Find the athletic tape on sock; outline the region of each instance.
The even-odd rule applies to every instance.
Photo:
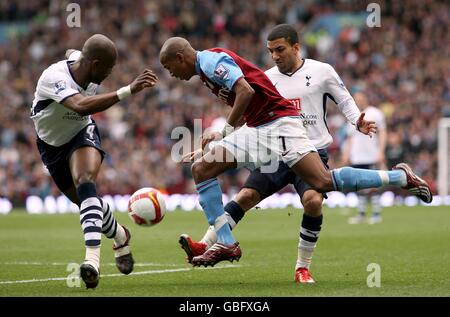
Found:
[[[223,225],[228,224],[228,222],[227,218],[225,214],[220,215],[222,216],[217,217],[214,223],[214,228],[217,233]]]

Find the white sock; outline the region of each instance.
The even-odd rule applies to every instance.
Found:
[[[85,263],[86,262],[94,266],[97,270],[98,272],[100,265],[100,252],[101,248],[99,247],[86,247]]]
[[[102,233],[109,239],[113,238],[115,243],[114,242],[114,246],[119,246],[124,244],[126,240],[126,236],[125,231],[122,226],[118,223],[113,215],[113,213],[110,208],[108,203],[104,200],[102,200],[103,223],[102,224]]]
[[[371,199],[372,201],[372,215],[376,215],[379,216],[381,212],[380,197],[380,195],[373,195]]]
[[[227,212],[225,212],[225,215],[227,219],[229,226],[230,224],[231,229],[234,229],[235,228],[237,224],[236,223],[229,213]]]
[[[116,258],[130,253],[131,251],[130,252],[130,247],[128,246],[124,246],[126,247],[123,247],[119,249],[114,251],[115,255]]]
[[[358,213],[361,215],[365,215],[366,213],[366,208],[368,201],[368,197],[365,195],[358,195]]]
[[[206,243],[207,247],[208,248],[209,248],[214,244],[217,242],[217,235],[213,225],[212,225],[208,227],[208,229],[203,237],[200,241],[201,242]]]
[[[114,246],[118,246],[123,245],[126,241],[126,235],[125,231],[121,225],[119,224],[118,223],[116,234],[114,238]]]
[[[301,267],[310,269],[309,268],[309,267],[311,263],[313,252],[317,243],[318,242],[309,242],[300,238],[300,240],[298,246],[298,257],[295,268],[296,270]]]

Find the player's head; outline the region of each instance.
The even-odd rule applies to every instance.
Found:
[[[115,44],[107,37],[101,34],[95,34],[88,39],[84,44],[82,50],[82,62],[86,64],[86,69],[88,69],[90,82],[100,84],[104,79],[110,75],[116,62],[117,54],[117,50]]]
[[[267,47],[273,60],[276,64],[280,72],[285,73],[294,71],[300,61],[299,53],[300,51],[300,46],[297,31],[291,25],[285,24],[280,24],[273,28],[268,35],[267,40]]]
[[[192,76],[196,75],[195,63],[196,61],[196,51],[192,47],[189,42],[185,39],[180,37],[172,37],[165,41],[160,51],[160,61],[164,68],[165,68],[170,72],[171,76],[183,80],[189,80]]]

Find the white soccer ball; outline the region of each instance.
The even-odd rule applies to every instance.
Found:
[[[166,211],[166,207],[165,203],[164,198],[160,191],[150,187],[140,189],[131,195],[128,205],[128,214],[132,221],[138,225],[143,226],[152,226],[158,223],[162,220],[164,216]]]

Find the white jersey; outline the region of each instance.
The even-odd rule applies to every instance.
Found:
[[[75,51],[69,57],[69,59],[60,61],[48,67],[42,74],[38,81],[31,110],[31,118],[34,122],[35,127],[38,137],[46,143],[53,146],[60,146],[68,142],[81,130],[87,125],[92,122],[90,115],[86,116],[82,116],[63,105],[63,101],[69,97],[79,93],[86,96],[95,95],[98,85],[92,83],[88,85],[86,90],[77,84],[72,76],[69,65],[78,59],[81,53],[80,51]]]
[[[346,88],[339,76],[331,65],[311,59],[305,59],[303,64],[298,70],[291,74],[285,74],[280,72],[277,66],[275,66],[265,72],[266,74],[283,97],[292,101],[298,109],[308,136],[317,149],[322,149],[328,147],[332,142],[332,137],[329,132],[326,120],[326,102],[328,97],[335,102],[340,110],[350,123],[355,124],[360,114],[360,112],[354,100]]]
[[[351,146],[349,156],[350,164],[355,165],[365,164],[371,165],[377,163],[379,152],[379,148],[380,146],[378,134],[373,134],[371,138],[361,133],[355,132],[355,128],[349,127],[348,136],[351,137]],[[381,130],[386,128],[386,125],[384,115],[380,110],[372,106],[370,106],[365,109],[364,108],[365,116],[364,120],[373,121],[376,123],[378,129]]]

